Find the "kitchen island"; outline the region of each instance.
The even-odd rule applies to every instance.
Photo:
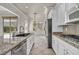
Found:
[[[26,55],[30,53],[30,51],[29,52],[27,51],[28,49],[31,50],[32,47],[33,46],[33,34],[30,34],[28,36],[25,36],[25,37],[14,37],[14,40],[11,41],[10,43],[9,42],[7,42],[6,41],[2,43],[2,42],[0,43],[0,55],[12,54],[11,55],[22,55],[20,53],[18,54],[18,53],[15,53],[16,51],[19,51],[19,49],[23,48],[24,50],[23,51],[25,50],[25,53],[23,55],[27,54]],[[30,42],[31,45],[31,48],[30,49],[27,46],[29,43]],[[29,42],[26,41],[30,40]],[[15,52],[14,52],[15,49]],[[4,40],[6,40],[4,39]],[[32,41],[31,40],[32,40]],[[31,42],[30,41],[31,41]],[[22,51],[22,50],[21,50]],[[10,53],[9,53],[10,52]]]

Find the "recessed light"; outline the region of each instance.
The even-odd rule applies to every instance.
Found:
[[[28,8],[28,6],[25,6],[25,8]]]

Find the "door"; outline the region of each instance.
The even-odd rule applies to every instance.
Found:
[[[48,48],[52,48],[52,19],[48,19]]]
[[[16,33],[17,29],[17,19],[19,18],[15,17],[3,17],[3,36],[6,42],[11,42],[11,41],[13,38],[13,34]]]

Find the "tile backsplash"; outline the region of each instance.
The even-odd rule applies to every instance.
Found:
[[[64,34],[73,35],[79,35],[79,23],[77,23],[77,24],[65,26],[62,28],[64,29],[63,32]]]

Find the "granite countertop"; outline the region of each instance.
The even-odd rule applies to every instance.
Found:
[[[69,37],[65,37],[61,35],[57,34],[52,34],[55,36],[67,43],[74,47],[79,49],[79,42],[75,42],[74,39],[74,38]]]
[[[3,43],[0,41],[0,55],[4,55],[8,52],[10,51],[21,43],[21,42],[26,41],[26,39],[30,37],[32,34],[27,35],[29,36],[23,37],[14,37],[14,40],[10,40],[12,41],[10,43],[6,41]],[[6,40],[5,38],[4,40]]]

